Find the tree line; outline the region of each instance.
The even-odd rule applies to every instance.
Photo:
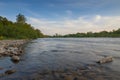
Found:
[[[13,22],[9,20],[5,17],[0,16],[0,39],[32,39],[44,37],[43,33],[39,30],[38,29],[34,29],[33,26],[29,25],[31,24],[26,23],[26,19],[24,15],[20,14],[19,13],[16,17],[16,22]]]
[[[62,35],[56,34],[50,37],[64,37],[62,38],[71,37],[120,37],[120,27],[119,29],[111,31],[108,32],[108,31],[94,32],[80,33],[70,34]]]

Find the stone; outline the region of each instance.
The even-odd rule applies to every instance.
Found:
[[[6,52],[5,51],[5,49],[4,48],[0,48],[0,53]]]
[[[23,50],[19,50],[19,53],[23,53]]]
[[[74,77],[71,75],[67,75],[63,78],[66,80],[74,80]]]
[[[0,57],[2,57],[2,54],[0,52]]]
[[[2,53],[2,56],[9,56],[10,53],[9,52],[6,52]]]
[[[4,72],[6,73],[4,74],[9,74],[7,75],[12,74],[16,72],[16,70],[8,70]]]
[[[11,59],[13,61],[19,61],[21,59],[17,56],[12,56]]]
[[[103,58],[96,63],[99,63],[101,64],[111,62],[113,61],[113,57],[112,56],[108,56],[108,57]]]
[[[73,79],[74,80],[90,80],[86,78],[87,77],[82,76],[78,76]]]
[[[28,40],[3,40],[1,41],[0,42],[0,57],[5,56],[10,56],[10,57],[15,55],[19,56],[23,53],[24,53],[23,49],[23,45],[28,42],[26,41]]]

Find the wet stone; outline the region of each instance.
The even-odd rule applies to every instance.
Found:
[[[12,61],[16,61],[16,62],[20,60],[21,59],[17,56],[12,56],[11,59]]]
[[[65,75],[64,80],[74,80],[74,79],[73,75]]]
[[[12,74],[16,72],[16,70],[9,70],[5,71],[5,74],[10,75],[8,74]]]

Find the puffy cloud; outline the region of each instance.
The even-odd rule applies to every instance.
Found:
[[[58,21],[54,20],[44,20],[31,17],[28,17],[28,22],[34,26],[39,29],[45,34],[52,35],[56,33],[61,34],[77,33],[78,32],[86,32],[91,31],[96,32],[105,30],[109,31],[114,29],[118,29],[120,25],[120,16],[104,16],[96,15],[92,17],[88,16],[80,17],[76,19],[70,19],[56,20]]]

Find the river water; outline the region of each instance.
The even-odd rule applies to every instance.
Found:
[[[69,68],[70,69],[75,69],[76,67],[83,66],[90,64],[94,64],[98,66],[100,66],[95,62],[106,56],[113,56],[114,59],[113,62],[100,65],[109,72],[105,74],[113,74],[112,79],[113,80],[115,80],[120,79],[120,42],[120,38],[43,38],[41,39],[37,39],[32,41],[25,46],[25,54],[21,56],[21,60],[19,63],[15,64],[11,62],[9,57],[1,58],[0,59],[0,66],[5,68],[5,69],[0,71],[1,73],[8,69],[16,69],[17,71],[16,73],[3,77],[2,76],[0,80],[20,80],[21,77],[28,77],[34,73],[36,73],[45,70],[56,70]],[[117,75],[117,79],[116,77]]]

